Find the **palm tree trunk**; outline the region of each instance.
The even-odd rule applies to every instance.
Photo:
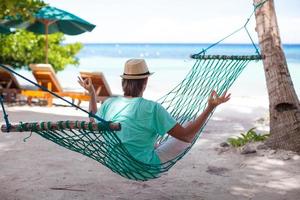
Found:
[[[264,68],[269,98],[270,124],[270,136],[266,143],[269,147],[295,151],[300,153],[300,107],[299,100],[296,94],[290,75],[281,42],[273,0],[269,0],[256,10],[256,30],[257,32],[262,55],[265,57],[263,61]],[[261,3],[261,0],[253,0],[255,4]]]

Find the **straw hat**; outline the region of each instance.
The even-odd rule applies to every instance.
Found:
[[[149,72],[147,65],[144,59],[131,59],[127,61],[126,62],[124,68],[124,73],[120,76],[124,79],[142,79],[148,77],[153,74]]]

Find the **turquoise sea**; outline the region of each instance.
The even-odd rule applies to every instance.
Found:
[[[145,58],[151,71],[155,72],[151,78],[145,96],[155,100],[167,92],[183,79],[194,63],[194,60],[189,58],[190,55],[196,53],[209,46],[209,44],[84,44],[84,47],[77,56],[80,62],[79,67],[69,66],[63,71],[58,73],[58,78],[64,88],[80,90],[81,89],[77,81],[77,77],[80,71],[99,71],[103,72],[110,86],[113,93],[117,94],[121,94],[120,80],[119,76],[122,72],[125,61],[131,58]],[[231,93],[238,96],[267,96],[267,92],[266,87],[262,61],[256,62],[255,61],[250,63],[232,87]],[[284,45],[284,49],[294,86],[298,95],[300,95],[300,45],[296,44]],[[252,45],[246,44],[221,44],[212,48],[208,53],[215,54],[254,54],[255,50]],[[33,79],[30,72],[22,72]]]

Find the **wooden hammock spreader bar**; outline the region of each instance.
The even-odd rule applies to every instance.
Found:
[[[194,54],[190,56],[193,59],[210,60],[210,59],[227,60],[260,60],[264,58],[260,55],[208,55],[198,54]]]
[[[111,122],[107,125],[101,122],[95,123],[97,122],[79,121],[61,121],[53,122],[49,121],[47,122],[25,122],[27,123],[22,122],[14,124],[10,124],[9,132],[19,132],[33,131],[60,130],[65,130],[74,129],[81,130],[100,131],[117,131],[121,130],[121,124],[117,123],[113,123]],[[6,125],[2,125],[1,127],[1,131],[4,132],[8,132],[7,130],[8,130]]]

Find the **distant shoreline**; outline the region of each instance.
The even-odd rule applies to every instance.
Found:
[[[117,42],[113,43],[81,43],[84,45],[170,45],[189,45],[193,46],[202,45],[210,45],[214,43],[139,43],[135,42],[131,43],[127,42],[126,43],[118,42],[120,43]],[[218,44],[218,46],[246,46],[253,45],[250,43],[221,43],[223,44]],[[287,44],[283,44],[283,46],[300,46],[300,43],[285,43]],[[71,43],[63,43],[66,44],[73,44]],[[258,45],[257,43],[254,45]]]

